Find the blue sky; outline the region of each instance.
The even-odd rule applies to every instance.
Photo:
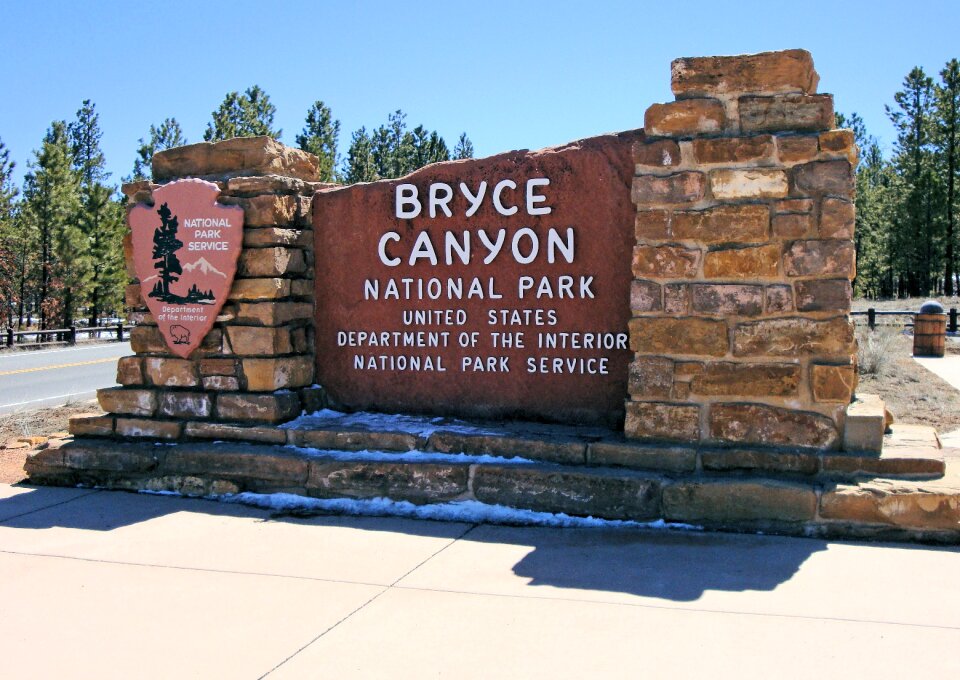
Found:
[[[820,91],[835,94],[837,111],[861,113],[869,128],[888,148],[894,135],[884,111],[909,69],[918,64],[935,76],[949,58],[960,57],[960,3],[956,2],[706,2],[521,2],[242,2],[0,2],[0,37],[4,58],[0,135],[17,163],[18,182],[52,119],[72,119],[84,98],[95,101],[104,133],[103,146],[114,183],[130,172],[138,139],[167,116],[179,119],[190,142],[200,141],[207,122],[226,92],[260,84],[277,107],[276,125],[283,130],[282,140],[291,145],[313,100],[324,99],[342,125],[340,148],[344,152],[354,129],[385,124],[388,113],[400,107],[411,123],[438,130],[451,144],[466,130],[479,156],[517,148],[539,148],[605,132],[641,127],[647,105],[670,100],[669,65],[674,57],[742,53],[799,47],[811,50],[821,78]]]

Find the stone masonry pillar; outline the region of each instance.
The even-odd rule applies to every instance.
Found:
[[[265,136],[196,144],[160,152],[153,157],[153,182],[136,182],[122,187],[131,204],[152,203],[152,191],[162,183],[193,176],[217,183],[222,192],[218,202],[244,208],[243,244],[235,280],[212,330],[185,360],[171,354],[144,303],[136,278],[127,288],[126,303],[135,326],[130,335],[134,355],[119,359],[117,379],[121,387],[99,390],[98,399],[107,416],[73,420],[70,432],[80,435],[156,438],[170,440],[182,438],[259,438],[245,425],[282,422],[321,405],[322,395],[313,385],[313,240],[310,217],[313,192],[328,185],[317,182],[317,159],[308,153],[287,147]],[[129,275],[135,278],[128,235],[125,245]]]
[[[841,443],[845,413],[855,386],[855,343],[849,314],[855,265],[853,195],[857,151],[850,130],[835,130],[832,95],[816,94],[818,78],[808,51],[794,50],[745,56],[677,59],[672,66],[672,88],[677,101],[650,106],[645,115],[646,141],[636,143],[633,199],[638,208],[633,266],[631,345],[636,354],[631,370],[625,429],[630,438],[730,445],[741,444],[833,449]]]

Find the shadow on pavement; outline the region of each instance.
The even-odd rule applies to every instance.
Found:
[[[828,549],[830,541],[757,535],[627,529],[573,529],[480,525],[469,531],[460,541],[530,547],[528,551],[511,569],[530,586],[625,593],[645,597],[687,602],[699,599],[707,591],[771,591],[792,578],[811,555]],[[334,526],[366,531],[396,532],[419,536],[451,537],[450,523],[391,517],[358,517],[338,515],[295,516],[234,504],[182,497],[17,485],[14,489],[30,489],[13,497],[0,499],[0,528],[39,529],[58,527],[102,532],[180,512],[198,512],[219,516],[244,517],[262,521],[280,521],[320,527]],[[960,551],[960,549],[897,544],[899,549]],[[865,544],[881,548],[891,544]]]

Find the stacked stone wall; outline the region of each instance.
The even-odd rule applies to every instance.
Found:
[[[833,96],[816,93],[818,78],[809,52],[793,50],[748,56],[677,59],[672,66],[673,102],[651,106],[645,113],[645,139],[634,146],[636,170],[631,197],[637,207],[630,331],[635,360],[631,364],[625,430],[630,438],[707,443],[837,448],[842,440],[845,412],[856,384],[855,343],[849,314],[855,268],[854,229],[854,170],[858,156],[851,131],[834,129]]]
[[[119,359],[117,373],[119,387],[100,390],[97,396],[107,416],[73,421],[73,434],[108,435],[167,439],[220,437],[230,433],[221,423],[277,423],[295,417],[303,409],[316,410],[323,395],[312,386],[314,372],[312,195],[327,184],[316,182],[317,162],[310,154],[283,146],[268,138],[249,138],[191,145],[159,153],[153,159],[154,182],[137,182],[123,186],[131,207],[139,203],[152,204],[152,191],[162,183],[188,177],[199,177],[216,183],[221,188],[220,204],[241,206],[244,211],[243,245],[231,290],[213,328],[187,359],[172,355],[145,305],[133,265],[129,234],[125,243],[128,273],[132,280],[125,293],[129,319],[135,326],[130,334],[134,355]]]

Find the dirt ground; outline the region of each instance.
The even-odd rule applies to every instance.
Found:
[[[23,466],[27,455],[33,448],[31,443],[16,441],[20,438],[44,438],[61,433],[66,434],[69,418],[83,414],[102,413],[95,399],[59,407],[18,412],[0,416],[0,483],[16,483],[24,478]]]

